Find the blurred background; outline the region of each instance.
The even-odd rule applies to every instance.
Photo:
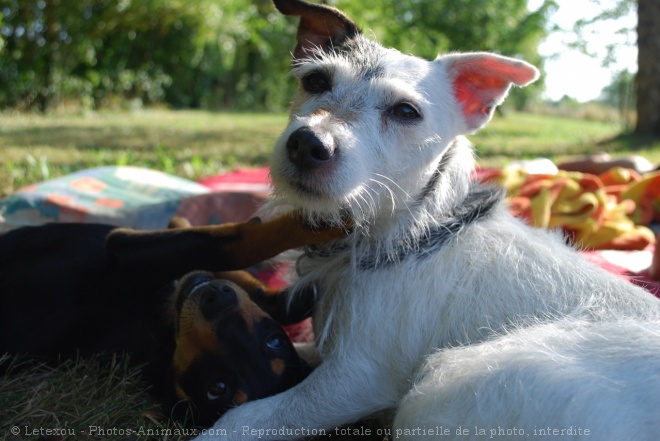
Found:
[[[0,1],[0,108],[48,112],[61,108],[77,109],[124,108],[159,105],[175,108],[190,108],[281,111],[286,108],[292,83],[286,78],[295,31],[295,20],[283,18],[267,0],[4,0]],[[514,94],[513,107],[523,109],[542,97],[548,100],[599,100],[610,105],[625,105],[634,110],[634,78],[636,70],[636,0],[402,0],[367,0],[359,1],[329,1],[352,16],[371,34],[385,45],[429,58],[446,51],[488,50],[523,58],[543,68],[544,62],[552,68],[551,78]],[[594,86],[604,88],[594,93]]]
[[[0,194],[11,192],[19,184],[73,170],[76,165],[62,163],[54,149],[73,147],[82,166],[94,163],[138,163],[196,177],[218,167],[267,162],[267,149],[279,129],[250,138],[259,154],[245,157],[246,146],[227,141],[236,148],[208,145],[223,153],[221,164],[196,147],[202,119],[207,118],[206,127],[221,126],[238,114],[264,113],[281,116],[271,124],[280,129],[294,85],[288,73],[297,20],[282,17],[267,0],[0,0],[0,147],[7,152],[0,162],[10,172],[0,177]],[[428,58],[447,51],[485,50],[522,58],[542,68],[543,78],[529,88],[514,89],[499,115],[515,112],[599,122],[606,125],[588,140],[578,134],[592,131],[593,126],[540,128],[541,140],[528,141],[531,147],[548,138],[550,132],[573,133],[584,148],[571,149],[564,140],[539,150],[504,147],[494,153],[486,143],[481,153],[484,157],[578,154],[593,151],[656,151],[660,129],[660,1],[650,0],[328,0],[357,21],[366,33],[387,45]],[[94,116],[103,115],[105,121],[137,111],[158,112],[155,119],[176,132],[174,120],[190,118],[186,126],[197,126],[196,136],[182,139],[132,127],[145,113],[105,126],[91,124]],[[270,124],[271,118],[257,125],[251,118],[230,124],[228,130],[245,130]],[[81,156],[81,150],[111,148],[114,152],[88,158]],[[204,112],[225,112],[221,123]],[[161,157],[142,157],[139,146]],[[227,140],[219,133],[207,133],[209,139]],[[144,126],[158,127],[159,123],[147,119]],[[617,142],[595,146],[609,139]],[[183,112],[194,108],[198,113]]]

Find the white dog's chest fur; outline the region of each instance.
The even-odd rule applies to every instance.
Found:
[[[494,216],[467,228],[439,252],[429,256],[409,256],[400,263],[373,270],[355,270],[353,263],[344,255],[333,258],[312,258],[308,262],[311,277],[317,279],[322,288],[315,318],[315,329],[322,352],[331,351],[335,341],[378,352],[400,346],[402,351],[414,353],[416,361],[438,349],[477,343],[515,327],[568,316],[593,320],[617,320],[627,316],[647,319],[660,317],[659,303],[645,291],[616,278],[585,262],[581,256],[561,243],[558,234],[531,229],[512,219],[501,208]],[[399,353],[391,353],[392,357],[399,358]]]
[[[321,295],[314,323],[322,358],[353,357],[345,374],[360,372],[376,386],[359,393],[375,393],[380,404],[399,409],[393,430],[404,439],[428,439],[414,430],[446,425],[455,436],[456,427],[469,427],[471,437],[464,434],[451,439],[487,439],[476,432],[476,426],[491,431],[498,427],[515,428],[543,440],[546,429],[580,429],[583,436],[574,439],[629,439],[620,422],[631,409],[637,409],[632,421],[641,439],[658,429],[643,426],[656,418],[652,409],[657,405],[658,370],[646,365],[660,362],[660,302],[648,293],[587,263],[579,254],[565,246],[559,234],[532,229],[511,218],[502,206],[493,216],[466,228],[440,251],[430,256],[409,256],[399,263],[379,269],[358,270],[346,256],[309,259],[307,269],[320,281]],[[526,374],[535,376],[525,386]]]

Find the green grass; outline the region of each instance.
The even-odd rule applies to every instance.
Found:
[[[6,195],[25,185],[66,174],[80,169],[105,165],[138,165],[193,179],[228,171],[236,167],[267,164],[272,147],[288,119],[282,114],[236,114],[187,111],[148,110],[134,113],[106,112],[79,116],[0,114],[0,196]],[[640,153],[655,163],[660,163],[660,141],[619,136],[619,128],[613,123],[543,115],[510,113],[496,116],[486,129],[470,137],[476,147],[481,162],[488,165],[501,165],[513,160],[544,156],[555,160],[603,151],[615,154]]]
[[[67,439],[108,440],[116,439],[131,440],[143,440],[160,439],[174,441],[188,439],[194,429],[185,427],[161,417],[156,417],[159,411],[157,405],[150,396],[141,378],[139,368],[129,367],[128,358],[114,357],[110,360],[95,358],[82,360],[67,360],[55,367],[18,357],[0,356],[0,364],[9,362],[10,368],[5,374],[0,374],[0,440]],[[148,436],[156,433],[169,436]]]
[[[252,114],[228,114],[207,112],[154,110],[134,113],[102,113],[77,116],[0,115],[0,195],[5,195],[25,185],[66,174],[84,168],[108,165],[138,165],[193,179],[228,171],[239,165],[262,165],[267,163],[272,146],[286,122],[286,115]]]
[[[475,145],[480,161],[490,165],[498,166],[514,160],[544,157],[560,162],[566,159],[605,151],[615,156],[638,154],[646,157],[653,163],[660,163],[660,140],[647,139],[631,136],[620,136],[620,127],[615,123],[545,115],[516,113],[503,116],[497,115],[487,127],[475,135],[469,137]]]

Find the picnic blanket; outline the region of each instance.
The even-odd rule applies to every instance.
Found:
[[[175,215],[184,216],[194,225],[207,225],[238,221],[249,218],[268,195],[268,169],[240,169],[230,173],[196,182],[145,168],[122,166],[111,166],[84,170],[62,177],[25,187],[0,201],[0,233],[17,227],[54,222],[102,223],[139,229],[159,229],[166,228],[170,218]]]
[[[547,228],[561,228],[580,247],[587,249],[607,249],[642,250],[655,243],[655,235],[647,226],[654,222],[660,222],[660,171],[641,176],[632,170],[616,167],[598,176],[584,173],[560,171],[555,174],[533,174],[521,168],[481,170],[477,175],[479,180],[501,184],[507,191],[507,201],[512,214],[523,219],[532,226]]]
[[[194,226],[247,220],[268,196],[270,189],[268,168],[241,169],[195,182],[155,171],[136,167],[102,167],[83,171],[27,187],[0,201],[0,232],[25,225],[35,225],[47,222],[99,222],[141,229],[165,228],[170,218],[175,215],[187,217]],[[563,229],[580,245],[591,250],[583,253],[586,258],[620,277],[643,286],[655,294],[660,293],[660,281],[651,280],[647,269],[650,265],[655,237],[646,225],[660,221],[660,172],[640,176],[626,169],[613,169],[600,176],[563,172],[555,174],[534,174],[521,169],[483,169],[476,174],[477,179],[501,184],[507,189],[509,206],[513,214],[538,227]],[[287,269],[262,267],[255,270],[267,283],[280,287],[286,285],[283,276]],[[303,327],[296,331],[306,335]]]

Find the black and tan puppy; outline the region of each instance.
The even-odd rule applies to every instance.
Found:
[[[228,280],[216,278],[225,275],[206,272],[191,272],[179,282],[171,307],[174,320],[175,347],[170,364],[171,369],[165,383],[165,387],[173,388],[175,399],[194,403],[198,425],[209,425],[221,414],[230,408],[250,400],[266,397],[291,387],[304,379],[311,370],[299,357],[281,326],[251,300],[246,291],[240,286]],[[297,321],[304,317],[288,316],[290,320]]]
[[[313,232],[292,214],[264,223],[257,221],[198,228],[181,228],[145,233],[93,224],[52,224],[18,229],[0,236],[0,353],[25,354],[47,360],[103,353],[129,353],[134,364],[145,364],[144,374],[157,396],[169,407],[182,400],[191,402],[198,416],[197,425],[210,424],[229,407],[279,392],[301,381],[308,374],[308,368],[298,357],[276,318],[285,322],[294,322],[303,318],[300,313],[309,310],[309,304],[285,314],[284,300],[243,271],[216,273],[190,270],[228,271],[250,266],[290,248],[321,242],[343,235],[339,228]],[[274,318],[251,300],[250,296],[273,314]]]

